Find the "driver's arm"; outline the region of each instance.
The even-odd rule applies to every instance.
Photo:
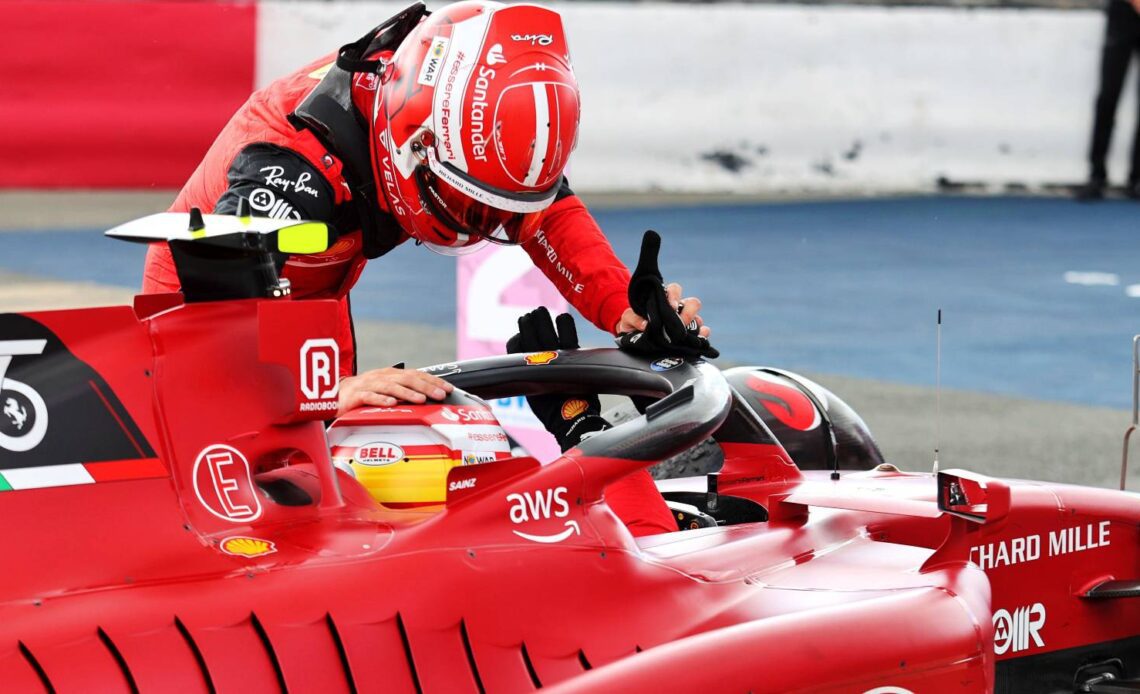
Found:
[[[533,238],[522,245],[533,262],[579,312],[598,328],[613,335],[645,328],[645,318],[631,309],[627,291],[630,280],[630,271],[617,257],[596,221],[584,204],[564,180],[554,203],[543,215],[540,229]],[[701,303],[697,297],[683,297],[681,285],[670,282],[665,288],[670,302],[681,311],[682,322],[687,325],[692,321],[704,326],[699,314]],[[702,326],[701,334],[707,337],[710,329]]]

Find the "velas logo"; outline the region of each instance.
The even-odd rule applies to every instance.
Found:
[[[223,553],[246,558],[254,558],[276,552],[275,544],[267,540],[243,536],[233,536],[224,539],[218,546]]]
[[[529,354],[524,358],[528,365],[546,365],[552,362],[558,357],[558,353],[553,351],[546,351]]]
[[[787,427],[801,431],[809,431],[818,427],[821,421],[820,415],[812,401],[796,387],[791,386],[774,376],[761,372],[753,372],[746,380],[747,386],[756,393],[756,398],[770,414]]]
[[[358,463],[368,466],[383,466],[398,462],[405,458],[405,453],[401,446],[386,442],[372,442],[359,447],[353,457]]]
[[[385,155],[381,159],[381,163],[382,175],[385,188],[385,197],[392,207],[392,211],[398,215],[402,215],[406,214],[406,209],[402,203],[397,182],[394,174],[390,157]]]
[[[308,339],[300,350],[301,391],[311,402],[302,403],[300,407],[301,411],[311,411],[322,410],[335,411],[338,406],[337,399],[339,388],[339,347],[336,341],[330,338]]]
[[[0,448],[19,453],[30,451],[42,442],[47,432],[49,417],[47,405],[40,393],[27,384],[4,376],[14,356],[37,356],[42,354],[47,344],[45,339],[29,340],[10,340],[0,341],[0,409]]]
[[[570,421],[582,414],[588,409],[588,404],[585,400],[577,399],[572,399],[563,403],[561,410],[561,415],[564,420]]]
[[[232,522],[248,522],[260,517],[263,510],[252,480],[249,462],[241,452],[230,446],[215,444],[204,449],[198,454],[193,469],[192,477],[195,494],[202,505],[214,516]]]

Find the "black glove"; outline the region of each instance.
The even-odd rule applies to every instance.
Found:
[[[554,435],[563,452],[578,444],[585,434],[610,428],[609,424],[600,414],[600,401],[596,394],[563,394],[528,395],[527,400],[531,409],[549,432]],[[576,329],[572,316],[564,313],[557,317],[557,330],[547,308],[541,307],[518,318],[519,332],[507,341],[507,352],[512,353],[575,349],[579,347]]]
[[[647,319],[647,327],[642,331],[624,333],[615,338],[619,348],[625,351],[651,356],[669,356],[717,358],[720,352],[713,348],[707,339],[699,334],[699,327],[694,320],[687,326],[683,323],[678,312],[668,300],[658,262],[661,239],[656,232],[649,230],[644,233],[638,264],[632,275],[628,290],[628,298],[632,309]]]

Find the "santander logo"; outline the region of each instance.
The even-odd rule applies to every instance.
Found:
[[[496,43],[490,47],[486,55],[486,61],[488,65],[493,66],[506,63],[506,59],[504,58],[502,44]]]

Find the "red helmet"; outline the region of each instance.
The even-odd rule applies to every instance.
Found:
[[[579,90],[572,70],[560,15],[542,7],[475,0],[452,4],[423,20],[398,47],[383,75],[373,111],[371,132],[373,164],[378,186],[404,231],[435,250],[451,254],[466,252],[485,242],[522,243],[532,236],[545,209],[555,200],[569,154],[575,148],[579,117]]]

